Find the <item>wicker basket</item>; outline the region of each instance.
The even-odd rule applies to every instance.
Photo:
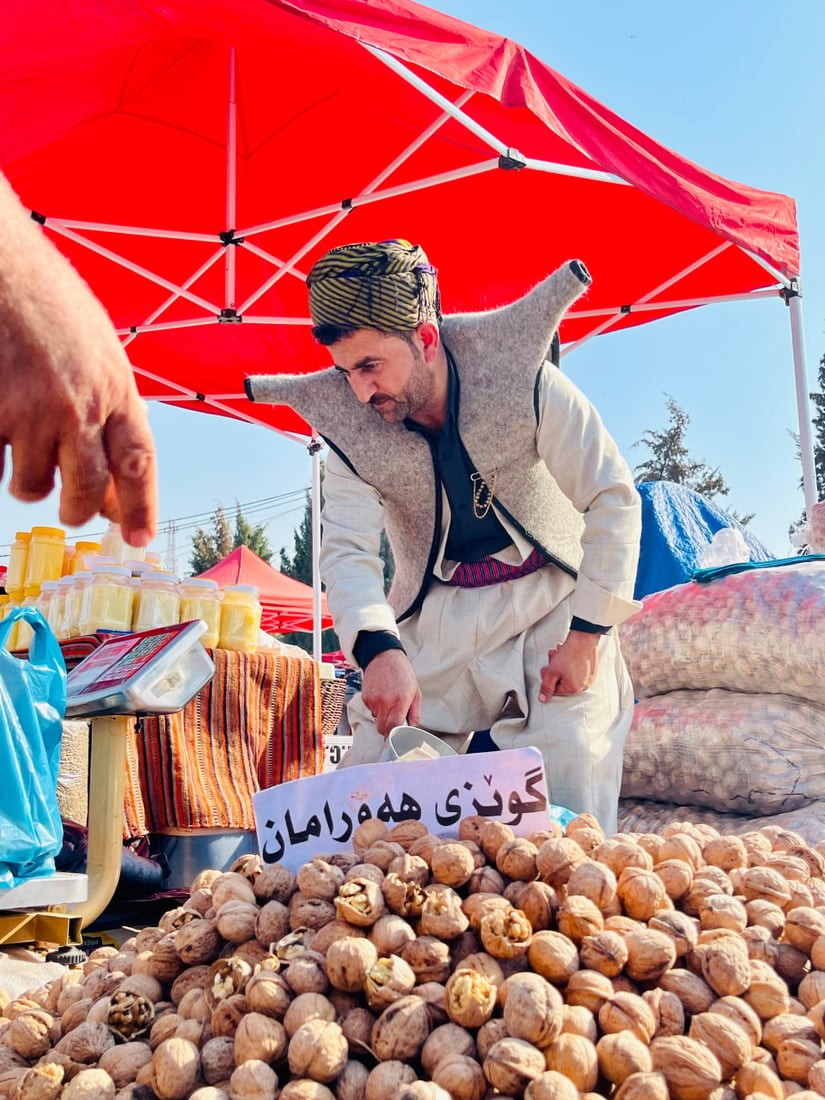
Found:
[[[332,679],[322,679],[320,683],[322,735],[330,736],[336,733],[341,716],[346,693],[346,682],[342,677]]]

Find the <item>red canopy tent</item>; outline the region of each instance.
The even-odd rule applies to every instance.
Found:
[[[4,13],[0,60],[0,165],[36,217],[65,250],[112,312],[146,397],[257,422],[302,438],[309,429],[290,410],[249,404],[242,393],[245,374],[314,370],[328,363],[326,353],[311,343],[304,281],[319,254],[343,242],[404,236],[421,242],[440,271],[445,312],[490,308],[512,300],[570,256],[580,256],[595,278],[592,288],[562,324],[563,354],[589,338],[710,302],[771,296],[788,301],[791,320],[806,508],[815,502],[813,453],[798,292],[799,249],[793,200],[717,177],[649,138],[517,44],[408,0],[28,0]]]
[[[263,607],[262,628],[266,633],[279,633],[313,629],[313,589],[299,581],[284,575],[262,559],[246,546],[242,545],[199,576],[217,581],[221,589],[227,585],[242,584],[254,585],[258,589],[260,601]],[[334,625],[322,595],[322,613],[321,630]]]

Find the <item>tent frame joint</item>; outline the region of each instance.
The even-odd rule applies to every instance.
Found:
[[[229,229],[225,231],[221,231],[218,235],[222,245],[225,247],[232,245],[238,246],[245,243],[245,238],[242,236],[236,236],[236,229]]]
[[[40,225],[45,225],[47,220],[47,215],[42,214],[35,210],[30,210],[30,218]]]
[[[312,438],[307,445],[307,449],[310,456],[312,456],[322,450],[323,444],[318,438]]]
[[[801,297],[801,287],[798,278],[791,278],[789,286],[780,288],[779,294],[785,303],[786,307],[789,307],[792,298]]]
[[[233,307],[226,307],[221,309],[219,314],[217,314],[216,319],[219,324],[241,324],[243,319],[241,314]]]
[[[504,153],[499,156],[498,161],[498,167],[505,171],[520,170],[527,166],[527,159],[518,150],[508,147]]]

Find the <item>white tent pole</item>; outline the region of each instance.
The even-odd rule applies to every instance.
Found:
[[[112,251],[68,229],[59,222],[50,220],[47,225],[52,231],[61,235],[131,271],[200,306],[213,315],[217,315],[220,311],[220,307],[192,293],[181,286],[137,264],[132,262]]]
[[[236,91],[236,62],[235,47],[229,47],[229,78],[227,120],[226,204],[226,219],[225,228],[228,234],[236,229],[237,189],[237,114]],[[232,310],[235,305],[236,267],[236,246],[226,243],[225,248],[225,307]]]
[[[817,501],[817,492],[813,440],[812,435],[806,365],[806,357],[803,334],[801,293],[797,282],[796,288],[785,298],[789,308],[790,318],[799,428],[800,451],[803,470],[803,487],[806,515],[810,521],[813,506]]]
[[[316,661],[322,660],[322,644],[321,640],[322,626],[320,568],[319,564],[321,535],[320,510],[321,490],[320,453],[322,445],[320,439],[313,434],[308,447],[312,462],[312,479],[311,502],[313,615],[313,656]]]
[[[154,237],[173,240],[184,240],[198,242],[215,243],[217,238],[214,233],[202,233],[126,225],[111,223],[98,223],[75,219],[48,217],[43,224],[52,229],[56,223],[67,228],[115,233],[121,235]]]

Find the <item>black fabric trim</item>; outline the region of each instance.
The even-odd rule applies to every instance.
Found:
[[[399,650],[405,652],[402,644],[398,638],[388,630],[368,631],[364,630],[359,632],[353,648],[353,654],[358,665],[362,670],[366,670],[370,662],[381,653],[391,650]]]
[[[608,634],[611,628],[595,624],[576,616],[571,619],[570,630],[591,634],[598,634],[603,635]]]

